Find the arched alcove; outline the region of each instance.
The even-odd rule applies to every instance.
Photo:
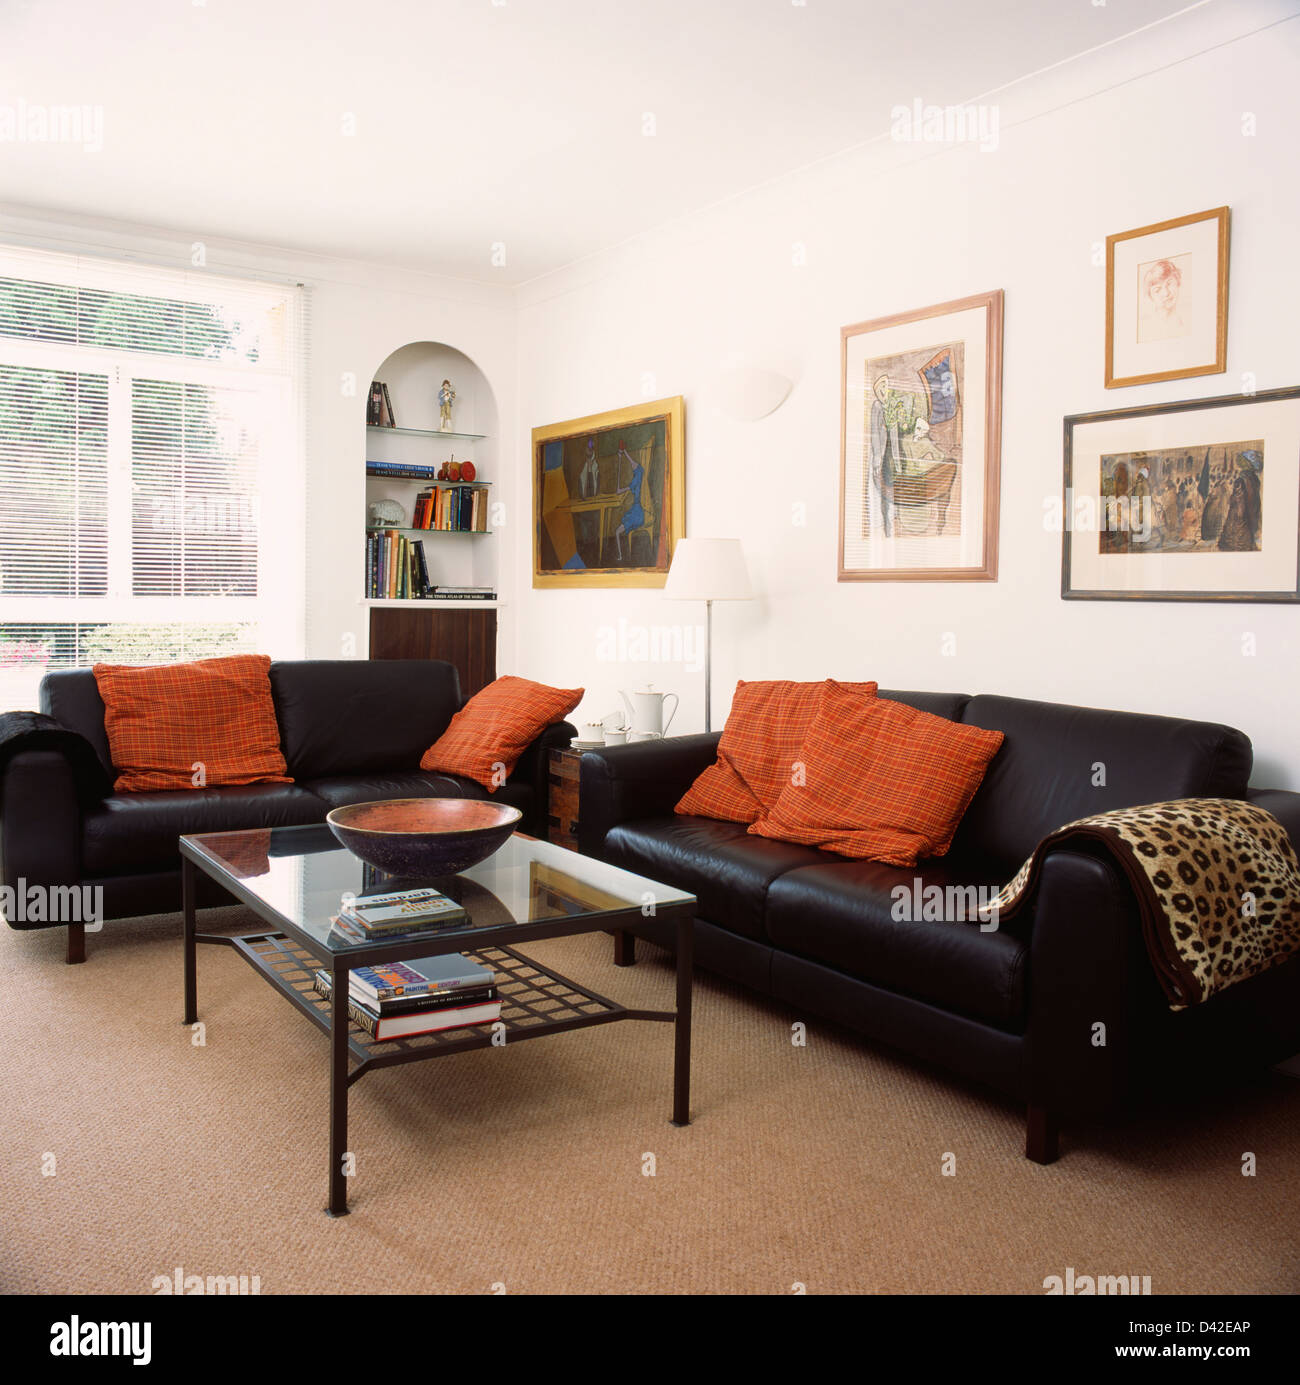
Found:
[[[430,597],[422,585],[425,574],[431,588],[459,587],[498,590],[499,536],[492,531],[491,510],[498,475],[499,421],[495,396],[484,373],[468,355],[442,342],[409,342],[387,355],[372,377],[386,386],[395,426],[366,426],[365,511],[358,519],[366,564],[360,581],[370,613],[370,657],[432,657],[449,659],[460,667],[463,691],[471,693],[495,676],[496,602],[449,595]],[[421,495],[436,495],[443,515],[471,527],[433,527]],[[443,463],[468,463],[474,464],[473,482],[435,477]],[[446,379],[455,392],[449,429],[441,428],[439,390]],[[400,595],[393,590],[393,573],[406,573]],[[384,568],[383,558],[397,553],[397,561]]]

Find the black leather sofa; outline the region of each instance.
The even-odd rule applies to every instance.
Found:
[[[66,754],[48,750],[21,751],[10,760],[0,781],[0,875],[7,886],[102,886],[104,919],[176,910],[181,906],[178,836],[191,833],[319,823],[333,807],[359,802],[404,797],[489,797],[474,780],[418,770],[420,759],[463,703],[455,666],[435,660],[273,662],[270,677],[285,759],[294,783],[126,794],[114,793],[103,703],[89,669],[48,673],[41,685],[41,710],[89,743],[104,775],[100,791],[87,794]],[[493,799],[521,809],[521,830],[545,836],[549,749],[568,744],[577,731],[570,723],[554,723],[531,745]],[[231,898],[200,873],[200,905],[230,904]],[[68,961],[84,958],[84,924],[69,924]],[[12,922],[16,928],[53,925]]]
[[[1055,849],[1046,860],[1031,906],[994,932],[970,922],[895,920],[895,886],[1002,886],[1050,831],[1089,813],[1188,796],[1248,797],[1277,816],[1300,843],[1300,793],[1247,790],[1253,756],[1248,737],[1228,726],[1000,697],[918,692],[880,693],[953,720],[1005,732],[1005,742],[963,820],[949,855],[906,870],[749,835],[744,825],[673,813],[676,800],[715,756],[718,735],[693,735],[590,752],[581,760],[579,842],[581,850],[698,896],[695,950],[699,963],[788,1004],[802,1017],[821,1016],[1006,1093],[1028,1107],[1026,1155],[1045,1164],[1056,1157],[1058,1121],[1110,1115],[1184,1083],[1194,1091],[1252,1065],[1277,1062],[1300,1050],[1300,957],[1239,984],[1195,1008],[1170,1012],[1147,956],[1130,887],[1100,851]],[[648,919],[634,933],[671,949],[673,931]]]

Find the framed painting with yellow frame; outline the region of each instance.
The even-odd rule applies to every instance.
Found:
[[[663,587],[676,543],[685,534],[684,402],[677,396],[541,427],[532,430],[534,588]]]
[[[1229,243],[1229,207],[1223,206],[1109,236],[1106,242],[1106,312],[1105,387],[1114,388],[1225,372],[1226,367]]]

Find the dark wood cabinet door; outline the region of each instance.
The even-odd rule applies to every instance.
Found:
[[[375,659],[440,659],[454,664],[458,670],[462,695],[471,696],[496,679],[496,655],[497,615],[495,608],[458,610],[387,607],[372,607],[370,611],[370,658]]]
[[[550,752],[548,771],[549,798],[548,807],[549,841],[577,851],[577,838],[581,753],[568,749],[555,749]]]

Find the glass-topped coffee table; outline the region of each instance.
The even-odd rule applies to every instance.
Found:
[[[347,1107],[349,1085],[371,1070],[623,1020],[673,1022],[675,1030],[672,1124],[688,1125],[695,897],[553,844],[517,834],[488,860],[456,876],[432,883],[463,906],[469,921],[387,941],[354,942],[330,924],[345,899],[428,882],[384,876],[340,846],[325,824],[181,836],[184,925],[185,1024],[197,1022],[196,944],[233,946],[256,972],[330,1037],[329,1214],[346,1215],[348,1174]],[[497,973],[502,1018],[489,1024],[378,1042],[348,1018],[349,969],[450,953],[466,953]],[[526,942],[603,930],[614,932],[616,963],[631,959],[629,926],[650,915],[676,922],[676,1010],[631,1010],[536,963],[514,950]],[[201,870],[267,922],[269,928],[237,935],[198,933],[196,925],[196,877]],[[322,967],[332,973],[329,999],[316,993],[313,974]]]

